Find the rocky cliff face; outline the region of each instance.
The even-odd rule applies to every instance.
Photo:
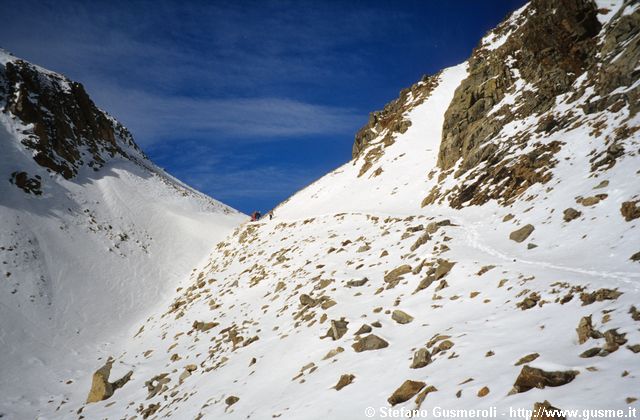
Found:
[[[104,164],[105,160],[116,155],[128,156],[132,154],[142,154],[127,129],[103,111],[99,110],[86,93],[82,84],[70,80],[58,74],[47,71],[22,60],[13,58],[4,53],[0,64],[0,109],[4,114],[21,121],[24,125],[22,144],[33,151],[33,159],[40,165],[68,179],[73,177],[81,166],[86,165],[97,170]]]
[[[551,170],[557,163],[556,155],[567,141],[553,133],[583,125],[592,127],[593,133],[600,133],[608,126],[605,113],[626,113],[616,130],[601,146],[592,150],[593,170],[610,168],[629,147],[628,143],[637,129],[626,124],[639,109],[638,63],[640,59],[640,11],[628,0],[614,10],[596,5],[592,0],[535,0],[513,14],[488,34],[474,50],[468,62],[468,76],[458,87],[445,114],[437,164],[438,183],[425,198],[423,205],[445,200],[454,208],[482,204],[493,199],[507,206],[534,184],[545,184],[552,179]],[[393,143],[394,136],[405,132],[411,123],[406,117],[408,111],[420,104],[410,92],[419,91],[423,99],[437,82],[437,77],[423,79],[386,106],[383,111],[372,113],[368,124],[357,133],[353,149],[354,165],[363,162],[360,176],[372,168],[386,146]],[[384,169],[380,168],[372,175],[377,175]]]
[[[395,136],[405,133],[411,125],[411,121],[406,116],[408,112],[424,102],[438,84],[438,75],[425,76],[418,82],[410,87],[401,91],[399,97],[386,105],[383,110],[372,112],[366,125],[359,130],[355,137],[352,153],[355,163],[363,162],[358,176],[362,176],[375,165],[386,148],[393,144]],[[379,168],[370,175],[374,177],[381,173]]]

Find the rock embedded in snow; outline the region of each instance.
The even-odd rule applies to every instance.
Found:
[[[414,354],[412,362],[410,368],[413,369],[418,369],[426,366],[431,363],[432,359],[431,360],[431,355],[428,350],[429,349],[423,348],[419,348]]]
[[[367,325],[368,324],[363,324],[355,333],[354,335],[360,335],[370,333],[372,330],[371,326]]]
[[[339,391],[353,382],[355,378],[355,375],[351,374],[342,374],[337,383],[334,387],[337,391]]]
[[[383,339],[373,334],[371,334],[359,339],[359,340],[352,344],[353,349],[357,352],[371,351],[381,349],[388,347],[389,343]]]
[[[398,323],[401,324],[407,324],[413,321],[414,318],[412,316],[401,310],[394,310],[392,313],[392,319]]]
[[[426,385],[425,383],[420,381],[406,380],[400,387],[396,389],[393,393],[387,400],[389,404],[393,406],[403,402],[407,401],[420,392]]]
[[[565,222],[569,222],[581,216],[582,212],[570,207],[570,208],[565,209],[563,213],[563,219]]]
[[[622,215],[627,222],[631,221],[640,217],[640,200],[633,201],[629,201],[623,202],[621,206],[620,211]]]
[[[603,288],[596,291],[589,293],[585,292],[581,293],[580,298],[583,306],[591,304],[595,302],[600,302],[606,300],[615,300],[622,295],[622,292],[615,290]]]
[[[546,400],[542,403],[538,402],[534,403],[531,420],[566,420],[566,417],[562,415],[562,410],[559,409],[553,406]]]
[[[520,243],[527,239],[530,235],[535,229],[533,225],[529,224],[527,224],[521,228],[514,231],[510,233],[509,238],[510,239],[516,242]]]
[[[517,361],[514,365],[515,366],[519,366],[524,364],[529,363],[535,360],[539,357],[539,353],[532,353],[523,357]]]
[[[364,285],[369,281],[368,278],[365,277],[365,278],[358,280],[351,280],[346,283],[346,287],[359,287]]]
[[[578,343],[581,344],[585,343],[590,337],[595,339],[602,338],[603,334],[594,329],[592,325],[592,316],[590,315],[581,318],[579,322],[578,326],[576,330],[578,335]]]
[[[553,387],[561,386],[573,381],[580,372],[571,370],[567,371],[552,371],[550,372],[540,369],[524,365],[513,386],[513,393],[522,393],[534,388],[542,389],[548,386]]]
[[[437,262],[437,266],[435,270],[434,277],[435,275],[435,280],[439,280],[446,276],[451,270],[456,263],[443,259],[438,259]]]
[[[478,391],[477,396],[481,398],[486,396],[490,393],[490,389],[486,386],[484,386]]]
[[[395,287],[403,278],[402,276],[411,272],[412,270],[411,266],[407,264],[399,266],[387,273],[384,277],[384,282],[388,283],[388,287],[391,288]]]
[[[339,339],[345,335],[348,329],[349,322],[344,319],[344,317],[339,320],[331,320],[331,327],[327,332],[322,338],[331,337],[334,341]]]
[[[110,357],[105,364],[93,374],[91,389],[90,390],[86,400],[87,403],[95,403],[110,398],[114,393],[118,389],[125,385],[131,378],[133,371],[130,371],[121,378],[113,383],[109,382],[109,378],[114,360]]]

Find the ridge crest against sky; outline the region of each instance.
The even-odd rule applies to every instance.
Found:
[[[354,133],[367,122],[369,112],[380,109],[424,74],[431,74],[465,60],[483,35],[525,2],[512,0],[437,2],[415,1],[326,1],[310,2],[288,1],[124,2],[105,2],[0,0],[4,24],[0,26],[0,46],[20,57],[81,82],[97,105],[126,125],[151,159],[175,176],[211,196],[247,213],[255,209],[266,211],[306,185],[349,160]]]

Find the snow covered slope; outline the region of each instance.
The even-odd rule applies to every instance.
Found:
[[[96,368],[105,365],[93,379],[82,372],[60,372],[60,387],[38,411],[48,417],[70,418],[341,419],[409,417],[405,410],[423,409],[412,417],[472,418],[474,413],[442,413],[446,410],[482,409],[495,418],[531,418],[533,414],[515,411],[541,407],[580,410],[566,418],[588,418],[586,410],[638,409],[640,396],[640,241],[637,234],[640,212],[639,102],[640,10],[636,2],[561,0],[537,0],[518,10],[481,41],[468,62],[422,79],[379,112],[372,113],[369,123],[356,135],[353,160],[290,198],[275,210],[274,219],[243,225],[222,241],[176,293],[158,300],[157,312],[122,333],[130,340],[96,353]],[[129,380],[111,396],[99,391],[122,378]],[[103,401],[84,403],[93,382],[92,398]]]
[[[173,290],[207,254],[214,245],[245,219],[243,215],[193,190],[171,177],[147,160],[124,127],[95,107],[79,84],[0,51],[0,239],[0,348],[0,417],[4,414],[11,418],[34,418],[35,408],[46,402],[63,377],[93,370],[96,353],[130,325],[152,310],[155,303]]]

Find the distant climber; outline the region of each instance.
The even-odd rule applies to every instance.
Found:
[[[258,221],[261,217],[261,213],[258,211],[254,211],[251,215],[251,221]]]

